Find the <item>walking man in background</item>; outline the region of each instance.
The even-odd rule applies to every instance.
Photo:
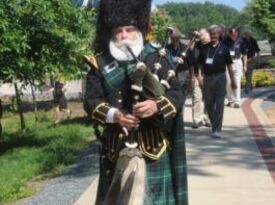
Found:
[[[207,29],[202,28],[199,32],[200,36],[199,40],[196,42],[192,50],[192,52],[194,59],[194,72],[195,74],[192,89],[193,87],[192,100],[192,113],[193,123],[192,128],[196,129],[197,128],[204,125],[209,127],[210,125],[209,119],[207,113],[205,109],[203,95],[202,90],[203,82],[202,84],[202,79],[200,78],[201,74],[198,73],[202,71],[198,69],[198,61],[200,52],[203,46],[207,45],[210,41],[210,35]]]
[[[224,41],[224,43],[228,48],[230,52],[230,55],[233,61],[232,68],[233,72],[233,76],[237,87],[235,90],[232,89],[230,81],[230,78],[227,71],[227,90],[228,106],[230,106],[236,108],[240,108],[241,92],[241,78],[243,75],[243,73],[246,73],[247,67],[247,50],[245,45],[243,41],[239,36],[239,30],[236,28],[232,28],[230,29],[229,30],[229,35]]]
[[[203,81],[203,90],[205,102],[206,109],[208,113],[212,126],[212,138],[221,138],[222,125],[223,121],[224,105],[224,101],[226,93],[226,67],[228,68],[231,80],[232,89],[236,89],[236,84],[233,76],[232,65],[232,59],[230,55],[229,49],[220,41],[220,29],[218,25],[214,25],[210,27],[210,32],[211,42],[204,47],[202,49],[199,56],[199,68],[201,69],[204,80]]]
[[[248,63],[247,70],[245,74],[246,79],[245,92],[248,94],[253,88],[252,81],[253,73],[255,66],[255,57],[259,56],[259,54],[260,50],[257,42],[255,38],[252,37],[251,32],[250,30],[246,30],[244,31],[243,40],[247,49],[247,55]]]
[[[178,79],[185,99],[186,99],[188,92],[189,87],[190,85],[190,81],[194,73],[192,65],[193,65],[193,60],[191,55],[189,51],[186,52],[187,45],[182,43],[180,40],[182,35],[181,35],[180,31],[176,28],[174,28],[171,35],[171,42],[167,47],[167,49],[169,53],[170,59],[172,59],[172,61],[174,65],[176,70],[176,74]]]
[[[71,116],[72,112],[72,110],[68,109],[67,102],[67,98],[65,97],[65,93],[66,89],[64,88],[64,84],[56,80],[53,92],[53,100],[54,108],[55,120],[55,124],[59,123],[60,119],[60,113],[63,112],[67,113],[67,116],[68,120]]]

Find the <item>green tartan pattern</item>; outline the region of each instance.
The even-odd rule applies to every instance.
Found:
[[[173,127],[173,134],[172,132],[169,139],[171,148],[164,152],[160,159],[154,161],[149,159],[145,159],[146,163],[146,186],[145,190],[146,196],[144,200],[144,205],[188,205],[188,197],[187,174],[186,156],[185,147],[184,124],[182,120],[182,113],[180,112],[174,120]],[[98,191],[97,201],[96,205],[101,205],[106,195],[111,184],[112,177],[112,173],[114,173],[115,168],[115,164],[111,163],[105,158],[100,158],[100,175]],[[107,174],[106,170],[110,170],[109,174]],[[105,155],[104,151],[101,155]]]
[[[176,203],[178,205],[187,205],[188,203],[188,190],[187,173],[186,152],[185,147],[185,143],[184,124],[182,118],[182,112],[180,112],[177,116],[175,120],[173,129],[171,129],[175,132],[170,136],[173,136],[170,140],[171,149],[170,154],[170,159],[172,171],[173,179],[174,191]]]
[[[148,183],[146,189],[147,196],[145,200],[144,205],[188,205],[188,192],[187,169],[185,143],[184,124],[182,118],[182,112],[179,112],[173,124],[174,126],[172,130],[175,131],[170,139],[170,143],[171,149],[163,154],[161,158],[157,161],[151,162],[147,161],[146,165],[147,167],[147,175],[146,179]]]
[[[146,196],[144,200],[144,205],[175,205],[175,200],[173,191],[172,176],[171,169],[169,161],[169,155],[167,151],[166,151],[159,160],[155,161],[151,161],[147,160],[146,163],[146,186],[145,190]]]
[[[119,87],[125,79],[125,71],[127,68],[127,72],[129,76],[134,70],[136,65],[135,63],[122,63],[124,64],[119,64],[116,68],[109,72],[108,72],[104,69],[102,69],[102,73],[104,77],[105,81],[104,85],[107,91],[107,92],[111,92],[115,89],[119,88]]]
[[[105,81],[105,85],[104,85],[108,92],[110,92],[119,87],[125,79],[125,71],[127,67],[127,72],[129,77],[136,67],[136,63],[133,61],[130,62],[120,62],[117,68],[109,72],[108,72],[104,69],[102,69],[102,73],[104,77]],[[140,55],[141,62],[144,59],[149,55],[157,51],[156,50],[156,49],[152,47],[148,44],[146,44],[146,47],[145,47]]]

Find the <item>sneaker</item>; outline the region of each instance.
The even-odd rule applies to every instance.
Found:
[[[220,139],[222,138],[221,133],[222,132],[213,132],[211,136],[213,137],[211,138]]]
[[[240,108],[240,105],[238,104],[234,104],[234,108]]]
[[[203,122],[199,122],[197,123],[193,123],[192,128],[195,129],[199,128],[199,127],[203,126]]]
[[[226,105],[226,106],[231,107],[233,106],[233,102],[228,102]]]
[[[205,122],[204,125],[206,127],[211,127],[211,123],[209,122]]]

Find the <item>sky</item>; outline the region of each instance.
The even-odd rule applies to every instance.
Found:
[[[230,6],[239,10],[241,10],[246,4],[245,5],[245,0],[233,0],[235,1],[231,0],[207,0],[207,1],[212,2],[216,4],[224,4]],[[161,4],[169,2],[197,2],[204,3],[205,1],[206,0],[154,0],[152,1],[156,4]]]

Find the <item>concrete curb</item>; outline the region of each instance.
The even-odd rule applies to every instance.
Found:
[[[91,205],[95,204],[96,199],[97,189],[98,181],[99,177],[96,177],[96,178],[91,184],[84,192],[81,196],[74,204],[75,205]]]

